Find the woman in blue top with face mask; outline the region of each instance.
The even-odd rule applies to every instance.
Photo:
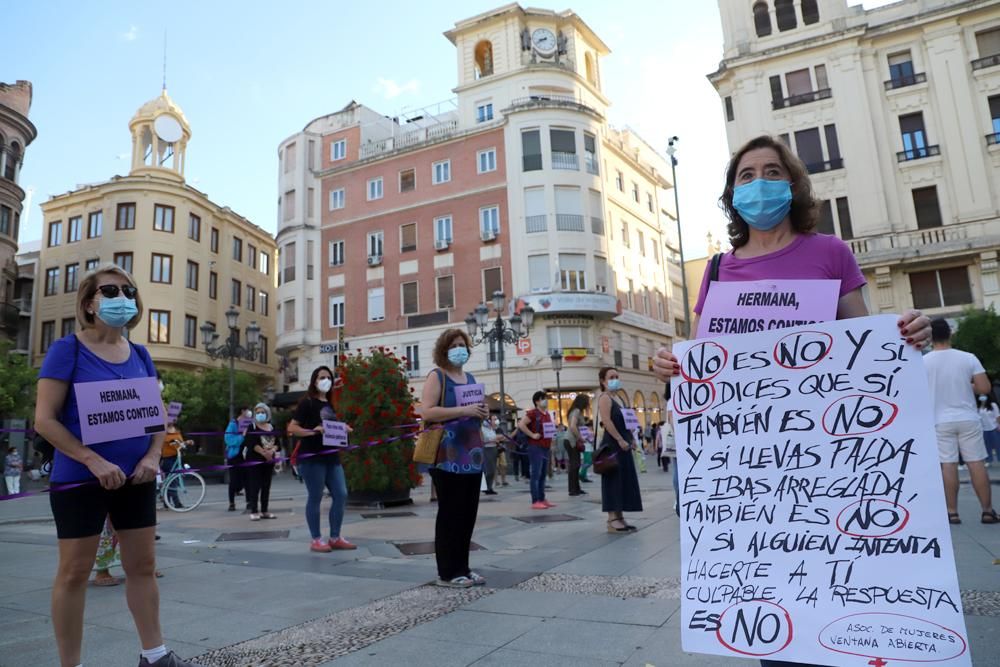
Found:
[[[429,471],[437,491],[438,507],[435,528],[435,552],[439,578],[438,585],[456,588],[464,588],[485,583],[485,579],[469,568],[469,553],[478,511],[483,464],[485,455],[481,434],[481,422],[489,415],[484,403],[461,406],[456,391],[460,386],[477,384],[474,375],[461,370],[470,357],[471,341],[468,335],[460,329],[448,329],[439,336],[433,351],[433,359],[437,368],[428,375],[423,387],[421,401],[421,416],[423,420],[440,424],[444,431],[435,462]]]

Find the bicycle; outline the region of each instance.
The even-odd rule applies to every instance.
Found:
[[[160,494],[165,507],[176,512],[188,512],[199,506],[205,497],[206,491],[206,484],[204,478],[196,472],[190,471],[182,461],[182,452],[186,445],[180,444],[178,449],[175,463],[164,479],[161,487]]]

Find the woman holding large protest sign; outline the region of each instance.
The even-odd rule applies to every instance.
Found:
[[[599,372],[600,394],[597,401],[600,437],[595,456],[595,467],[602,476],[602,510],[608,513],[607,531],[615,533],[625,533],[637,529],[625,522],[623,511],[639,512],[643,509],[635,463],[632,450],[635,446],[635,429],[637,425],[634,411],[620,404],[613,396],[621,389],[621,382],[617,370],[612,367],[604,367]],[[602,460],[610,456],[614,457],[617,463],[600,470]]]
[[[45,356],[39,376],[34,428],[55,448],[51,478],[54,485],[73,484],[72,488],[54,489],[49,497],[58,535],[59,562],[52,593],[52,621],[62,666],[80,665],[86,588],[105,521],[109,516],[119,541],[122,566],[126,574],[126,597],[141,643],[140,667],[193,666],[165,649],[159,619],[159,594],[155,576],[156,477],[166,421],[154,366],[146,349],[129,341],[122,333],[141,322],[143,305],[132,277],[117,265],[104,264],[81,280],[76,297],[76,315],[81,331],[54,342]]]
[[[769,136],[760,136],[743,145],[733,156],[727,166],[725,188],[719,202],[729,220],[728,229],[732,250],[714,257],[706,268],[691,326],[696,338],[755,332],[826,321],[868,316],[868,310],[861,291],[866,281],[849,247],[835,236],[815,233],[819,211],[805,165],[781,142]],[[902,338],[918,349],[924,347],[931,335],[930,320],[913,309],[900,317],[898,324]],[[679,360],[667,348],[659,349],[654,359],[654,372],[664,381],[680,373]],[[762,659],[762,666],[797,664]],[[750,287],[752,281],[769,281],[767,286]]]
[[[439,336],[433,349],[433,359],[436,367],[426,378],[421,396],[420,413],[425,423],[433,423],[442,433],[434,464],[430,467],[430,475],[437,490],[438,506],[435,527],[435,551],[439,586],[462,588],[485,584],[485,579],[469,568],[469,553],[478,511],[484,455],[480,424],[489,414],[485,405],[483,385],[477,383],[472,374],[461,370],[470,358],[471,340],[461,329],[448,329]]]
[[[288,434],[300,438],[298,468],[307,488],[306,518],[312,539],[310,551],[328,553],[335,549],[353,550],[357,547],[343,538],[341,532],[348,492],[345,473],[338,453],[323,444],[323,420],[335,420],[335,415],[332,404],[332,397],[335,386],[333,372],[326,366],[320,366],[312,373],[306,395],[300,400],[287,427]],[[329,515],[330,536],[328,540],[322,540],[320,515],[320,509],[324,487],[331,493],[331,504]]]
[[[817,321],[868,316],[868,311],[861,291],[866,281],[849,247],[835,236],[815,233],[819,212],[819,203],[814,197],[806,166],[782,142],[765,135],[749,141],[732,156],[726,171],[726,181],[720,204],[729,219],[728,230],[732,249],[713,258],[706,267],[691,327],[696,337],[741,333],[799,325]],[[803,300],[795,290],[777,295],[742,294],[727,302],[719,289],[719,299],[710,299],[713,283],[759,281],[815,281],[804,285],[833,287],[832,291],[817,290],[801,285],[797,289],[810,291]],[[910,310],[899,318],[900,335],[914,347],[921,348],[930,340],[930,320],[918,311]],[[654,359],[654,372],[664,381],[680,372],[678,359],[665,347],[659,349]],[[783,303],[797,315],[760,317],[763,306]],[[830,294],[827,300],[818,294]]]

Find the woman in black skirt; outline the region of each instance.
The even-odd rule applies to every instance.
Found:
[[[614,469],[602,474],[602,509],[608,513],[607,532],[626,533],[637,529],[624,521],[623,511],[637,512],[643,509],[634,459],[631,451],[634,446],[634,434],[627,430],[621,404],[614,394],[621,389],[621,382],[617,370],[612,367],[604,367],[599,371],[600,394],[598,398],[598,408],[601,436],[595,457],[604,449],[610,447],[615,448],[618,464]]]

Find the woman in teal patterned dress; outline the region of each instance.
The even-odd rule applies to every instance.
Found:
[[[422,390],[421,415],[425,421],[441,423],[444,431],[435,463],[429,471],[437,491],[438,507],[435,528],[435,551],[439,578],[437,582],[441,586],[463,588],[484,584],[486,579],[469,568],[469,553],[478,510],[484,455],[480,424],[489,414],[484,404],[458,406],[455,387],[477,383],[472,374],[461,370],[470,357],[471,341],[463,330],[449,328],[437,339],[432,356],[436,367],[428,376]]]

